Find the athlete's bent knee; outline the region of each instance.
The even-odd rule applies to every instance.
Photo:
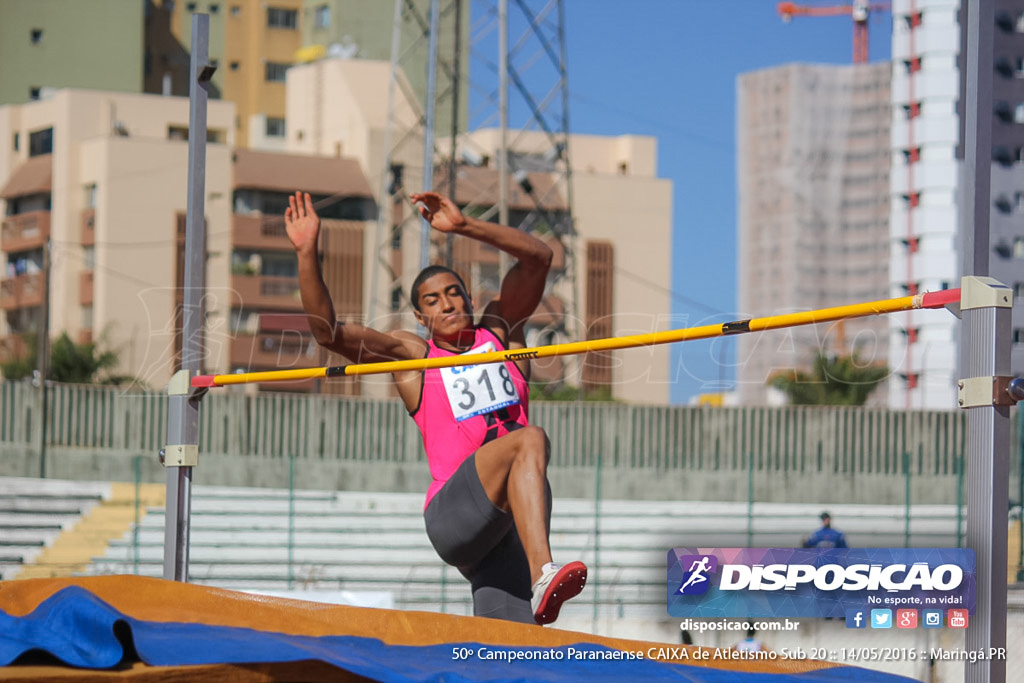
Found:
[[[542,462],[546,465],[549,459],[550,453],[550,443],[545,431],[541,427],[530,425],[515,433],[520,435],[521,443],[520,452],[530,457],[538,457],[542,458]]]

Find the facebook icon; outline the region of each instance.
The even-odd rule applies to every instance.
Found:
[[[846,627],[860,629],[867,627],[867,620],[865,611],[860,609],[848,609],[846,612]]]

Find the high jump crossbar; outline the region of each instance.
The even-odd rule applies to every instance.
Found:
[[[465,355],[310,368],[212,375],[196,375],[190,380],[193,388],[204,388],[260,382],[287,381],[377,374],[543,358],[713,338],[913,310],[942,308],[960,302],[961,289],[957,288],[891,299],[686,328],[635,335]]]

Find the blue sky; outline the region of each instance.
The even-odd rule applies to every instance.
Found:
[[[786,25],[776,13],[775,0],[565,0],[571,130],[576,133],[608,135],[641,134],[658,138],[658,176],[673,181],[673,313],[681,327],[736,318],[736,276],[735,83],[740,73],[793,62],[851,63],[853,21],[847,17],[797,17]],[[732,341],[717,340],[673,345],[673,365],[678,378],[672,389],[672,402],[681,404],[702,391],[714,391],[720,379],[731,379]],[[891,21],[887,13],[872,15],[868,29],[871,61],[889,58]],[[724,369],[717,363],[724,349]]]

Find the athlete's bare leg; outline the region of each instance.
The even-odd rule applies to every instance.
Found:
[[[546,473],[550,450],[550,445],[544,430],[535,426],[528,426],[502,436],[480,447],[475,454],[477,474],[491,502],[500,509],[511,512],[530,567],[532,584],[540,578],[543,566],[552,561],[549,543],[549,506]]]

